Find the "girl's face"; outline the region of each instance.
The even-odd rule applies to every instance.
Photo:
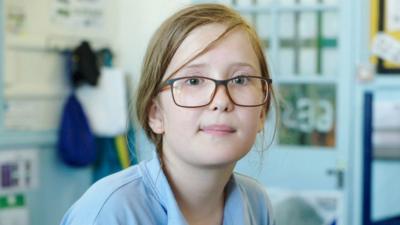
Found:
[[[167,163],[171,162],[175,163],[179,162],[191,165],[210,168],[231,165],[244,156],[251,148],[258,132],[263,128],[264,120],[264,107],[243,107],[234,105],[227,94],[225,87],[219,85],[212,101],[209,105],[198,108],[183,108],[175,104],[170,90],[160,92],[157,99],[153,101],[149,117],[149,125],[155,133],[163,134],[163,156]],[[234,29],[216,45],[204,54],[196,58],[184,67],[171,78],[198,76],[203,76],[219,80],[227,79],[241,75],[261,76],[258,60],[250,42],[248,35],[242,29]],[[211,24],[197,28],[191,32],[178,49],[171,61],[164,76],[164,80],[185,62],[207,46],[210,42],[216,39],[227,28],[221,24]]]

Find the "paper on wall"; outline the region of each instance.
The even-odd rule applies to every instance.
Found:
[[[45,98],[41,99],[7,99],[4,110],[4,125],[6,130],[25,131],[44,131],[55,130],[59,127],[59,122],[63,101],[59,98]]]
[[[67,1],[61,0],[53,0],[53,4],[51,16],[52,22],[61,25],[72,28],[76,27],[81,28],[92,28],[99,29],[103,27],[105,22],[105,14],[106,6],[104,0],[71,0]]]
[[[400,41],[382,32],[376,34],[373,41],[372,46],[372,53],[377,56],[385,60],[392,61],[390,62],[400,64]]]
[[[29,225],[29,211],[26,205],[26,200],[25,195],[21,194],[12,194],[8,195],[0,196],[0,225]]]
[[[400,1],[396,0],[386,0],[386,12],[387,14],[385,19],[387,26],[386,24],[386,28],[388,32],[395,32],[400,31]]]
[[[27,7],[23,7],[25,6],[23,5],[27,3],[23,1],[19,1],[13,0],[15,1],[9,1],[5,3],[6,13],[6,31],[10,33],[17,34],[23,33],[26,28],[27,22]]]
[[[34,188],[38,187],[38,159],[37,150],[33,149],[14,149],[10,150],[0,150],[0,194],[14,193],[16,192],[25,191]]]
[[[374,110],[373,119],[373,126],[375,130],[396,130],[400,132],[400,100],[380,100],[382,101],[377,101],[373,106]]]

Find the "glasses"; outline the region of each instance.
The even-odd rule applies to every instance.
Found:
[[[230,99],[235,105],[247,107],[254,107],[263,105],[267,102],[270,85],[273,80],[256,76],[239,76],[224,80],[216,80],[211,78],[199,76],[192,76],[190,77],[183,77],[167,80],[161,87],[161,91],[163,91],[170,87],[175,104],[181,107],[190,108],[202,107],[211,103],[216,93],[217,87],[221,85],[225,86],[228,95]]]

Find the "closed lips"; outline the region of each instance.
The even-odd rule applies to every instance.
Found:
[[[232,133],[236,131],[234,128],[228,125],[208,125],[210,126],[205,126],[200,129],[205,132],[220,133]]]

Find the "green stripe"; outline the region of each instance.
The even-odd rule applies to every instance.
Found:
[[[0,196],[0,209],[9,208],[21,207],[25,205],[25,196],[22,194],[18,194],[14,195]]]
[[[321,38],[319,44],[321,48],[336,48],[337,46],[337,39],[333,38]],[[304,39],[299,41],[298,42],[301,48],[308,48],[317,47],[318,43],[317,39],[309,38],[308,39]],[[294,48],[296,43],[295,40],[291,39],[281,39],[280,42],[280,47],[285,48]],[[263,44],[268,44],[268,40],[263,39]]]
[[[294,37],[294,46],[293,44],[294,52],[294,72],[295,74],[299,74],[300,72],[300,49],[301,47],[300,38],[299,32],[300,34],[299,26],[300,28],[300,12],[296,11],[294,14],[295,18]],[[300,0],[299,0],[294,1],[299,4]]]
[[[322,38],[321,41],[321,46],[325,48],[336,48],[337,46],[337,39],[331,38]]]
[[[316,54],[317,52],[316,58],[317,56],[317,65],[316,72],[317,74],[321,74],[322,72],[322,44],[321,46],[322,40],[322,12],[318,11],[317,14],[317,50]],[[321,0],[317,1],[321,4]]]

